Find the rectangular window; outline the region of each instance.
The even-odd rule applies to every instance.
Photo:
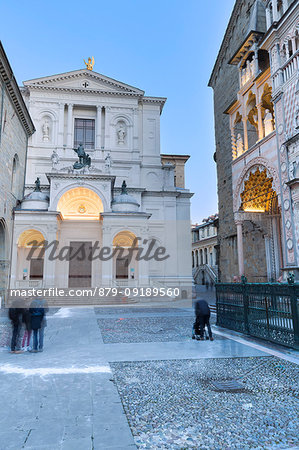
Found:
[[[80,143],[82,143],[84,148],[87,149],[94,149],[95,147],[95,120],[91,119],[75,119],[74,142],[74,147],[76,148],[78,147]]]

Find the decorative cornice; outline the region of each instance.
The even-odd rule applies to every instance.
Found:
[[[115,176],[104,174],[81,174],[83,173],[78,174],[58,173],[46,173],[47,179],[48,177],[49,182],[53,179],[68,179],[66,180],[74,179],[78,180],[79,179],[91,180],[108,181],[115,181]]]
[[[28,111],[23,98],[20,91],[9,62],[1,42],[0,40],[0,74],[4,82],[12,102],[13,103],[20,120],[26,132],[28,137],[32,135],[35,131],[35,128]]]
[[[46,91],[70,92],[82,93],[87,94],[97,94],[113,96],[129,96],[138,98],[142,98],[143,94],[142,93],[121,91],[112,91],[97,89],[90,89],[71,87],[64,87],[48,86],[40,85],[36,84],[38,85],[28,85],[25,87],[31,90]]]
[[[35,85],[43,85],[54,82],[58,81],[62,81],[71,79],[75,79],[79,77],[82,78],[87,77],[99,81],[101,81],[106,84],[112,86],[126,90],[129,92],[134,92],[137,94],[144,95],[144,91],[134,87],[105,76],[96,72],[87,71],[86,69],[82,69],[74,71],[60,74],[53,75],[46,77],[38,78],[30,80],[24,82],[24,86],[29,86],[31,87]]]

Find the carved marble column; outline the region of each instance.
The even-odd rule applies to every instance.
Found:
[[[73,146],[73,138],[72,140],[73,134],[73,104],[68,104],[67,126],[67,146],[68,148],[72,148]]]
[[[244,260],[243,241],[243,226],[241,221],[237,221],[236,223],[237,231],[237,240],[238,258],[239,276],[242,277],[240,276],[244,275]]]
[[[245,118],[242,118],[243,123],[244,135],[244,151],[247,151],[248,149],[248,142],[247,125],[247,117],[243,117]]]
[[[58,132],[58,146],[62,147],[63,146],[64,136],[64,112],[65,104],[63,103],[59,103],[59,113]]]
[[[102,144],[101,142],[101,138],[102,120],[102,107],[101,105],[97,105],[97,109],[96,124],[96,147],[97,149],[101,149]]]
[[[258,105],[257,103],[258,120],[258,138],[259,140],[263,139],[264,135],[263,123],[262,114],[262,106],[260,102]]]

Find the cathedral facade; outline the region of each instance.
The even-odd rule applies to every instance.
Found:
[[[84,69],[26,81],[22,89],[22,94],[36,128],[36,133],[29,139],[25,193],[22,203],[15,211],[15,220],[12,255],[11,287],[67,287],[118,286],[123,285],[144,286],[159,285],[180,287],[191,283],[190,193],[181,183],[179,188],[175,182],[175,165],[167,160],[161,161],[160,146],[160,118],[166,98],[144,96],[144,91],[94,72],[91,64]],[[142,249],[149,257],[140,259]],[[124,249],[124,253],[117,252],[118,247]],[[69,252],[77,256],[69,259]],[[129,254],[134,247],[133,256]]]
[[[214,89],[216,144],[216,155],[218,182],[219,212],[220,276],[222,281],[231,281],[245,275],[249,281],[256,282],[274,281],[285,279],[290,271],[299,278],[298,189],[299,165],[298,129],[299,87],[298,67],[299,53],[299,2],[289,0],[255,1],[241,1],[237,0],[209,83]],[[223,88],[229,81],[229,87],[224,93]]]

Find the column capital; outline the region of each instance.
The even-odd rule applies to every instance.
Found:
[[[96,105],[97,109],[97,110],[102,109],[103,106],[101,105]]]
[[[67,103],[68,107],[69,108],[73,108],[74,104],[72,103]]]
[[[65,107],[65,103],[63,102],[59,102],[59,108],[62,109]]]

